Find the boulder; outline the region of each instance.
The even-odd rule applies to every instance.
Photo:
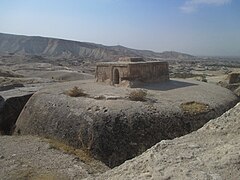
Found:
[[[83,149],[110,167],[114,167],[140,154],[158,142],[165,139],[172,139],[189,133],[198,129],[204,125],[207,121],[220,115],[235,104],[238,99],[232,92],[227,89],[214,85],[201,82],[186,80],[172,80],[166,83],[154,84],[147,84],[141,88],[147,92],[146,98],[142,101],[132,101],[127,97],[134,89],[129,88],[109,86],[100,84],[87,80],[57,84],[53,86],[45,88],[34,94],[24,108],[17,121],[15,133],[23,135],[28,134],[36,135],[53,138],[66,143],[77,148]],[[85,96],[72,97],[65,93],[74,87],[78,87]],[[114,97],[119,98],[95,98],[98,97]],[[193,109],[183,105],[193,105]]]
[[[5,91],[1,91],[0,102],[0,134],[5,135],[10,135],[12,134],[15,127],[15,122],[16,124],[17,119],[23,108],[27,102],[34,92],[38,90],[40,88],[30,87],[19,87],[21,88],[12,89]]]
[[[10,97],[6,99],[0,96],[0,134],[11,135],[15,127],[15,124],[19,115],[22,110],[24,106],[32,95],[33,94],[25,94],[27,95],[20,96],[16,96]]]

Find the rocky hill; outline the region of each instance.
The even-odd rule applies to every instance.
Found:
[[[157,53],[152,51],[144,50],[136,50],[121,46],[104,46],[104,45],[85,42],[72,41],[68,40],[51,38],[32,36],[15,35],[7,34],[0,33],[0,53],[12,53],[32,55],[37,55],[50,57],[63,58],[79,58],[95,60],[116,60],[122,56],[138,56],[146,58],[156,58],[179,59],[192,59],[195,57],[190,55],[176,52],[170,52]]]

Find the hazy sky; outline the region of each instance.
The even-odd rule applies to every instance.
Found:
[[[171,50],[189,53],[195,55],[212,55],[235,56],[240,56],[240,0],[0,0],[0,32],[5,33],[45,36],[97,43],[108,45],[121,45],[138,49],[147,49],[159,52],[167,50]]]

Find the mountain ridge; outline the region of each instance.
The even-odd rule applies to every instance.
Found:
[[[48,37],[34,36],[16,35],[12,34],[0,33],[0,53],[13,53],[20,54],[37,55],[58,58],[86,58],[94,60],[116,60],[120,57],[125,56],[137,56],[145,58],[173,59],[187,60],[196,58],[194,56],[187,54],[171,51],[167,51],[160,53],[149,50],[139,50],[125,47],[120,45],[112,46],[106,46],[101,44],[97,44],[88,42],[83,42],[71,40],[61,39]]]

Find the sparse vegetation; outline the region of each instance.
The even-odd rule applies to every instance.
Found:
[[[66,94],[72,97],[80,97],[89,95],[86,93],[80,88],[76,86],[71,89],[65,92],[65,94]]]
[[[193,101],[191,102],[182,103],[181,106],[180,106],[183,111],[191,114],[194,114],[206,112],[209,110],[209,105],[202,103]]]
[[[140,90],[136,90],[132,91],[129,95],[129,99],[133,101],[146,101],[147,92],[141,89]]]
[[[88,151],[79,149],[75,149],[74,147],[68,145],[53,139],[47,139],[47,141],[50,145],[50,148],[59,150],[64,152],[68,154],[72,154],[77,156],[80,160],[87,164],[88,164],[95,160],[93,159]]]

